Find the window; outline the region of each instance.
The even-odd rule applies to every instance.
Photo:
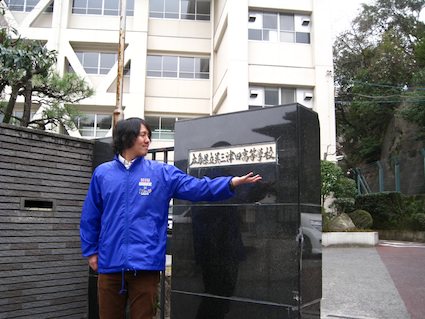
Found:
[[[109,130],[112,126],[112,115],[102,114],[85,114],[82,116],[77,118],[76,122],[76,126],[80,133],[82,137],[104,137]]]
[[[310,17],[292,14],[284,13],[258,12],[253,11],[249,12],[248,20],[249,24],[248,37],[250,40],[271,41],[275,41],[295,43],[303,43],[310,44],[310,30],[309,23],[305,23],[305,21],[310,21]]]
[[[77,51],[76,54],[82,65],[87,74],[99,74],[103,75],[108,73],[114,65],[118,57],[117,53],[103,52],[85,52]],[[124,68],[124,75],[130,75],[130,62]],[[69,66],[69,71],[72,72],[71,66]]]
[[[145,116],[145,119],[149,125],[151,129],[152,133],[152,139],[162,139],[160,140],[169,139],[174,139],[175,122],[184,118],[169,117],[147,116]]]
[[[77,14],[82,14],[105,15],[111,15],[116,16],[120,14],[119,1],[115,0],[73,0],[72,13]],[[126,16],[134,16],[134,0],[127,0],[126,9]]]
[[[286,104],[290,104],[296,102],[296,90],[292,88],[280,88],[280,100],[279,104],[283,105]]]
[[[209,58],[191,57],[163,56],[149,55],[147,57],[147,76],[156,77],[181,78],[209,79]]]
[[[296,88],[290,88],[280,87],[282,88],[274,87],[258,87],[250,86],[249,107],[249,109],[253,109],[273,106],[287,104],[296,103]]]
[[[33,10],[35,6],[39,3],[40,0],[5,0],[5,3],[11,11],[16,11],[29,12]],[[53,12],[53,1],[45,10],[45,12]]]
[[[20,125],[20,120],[22,119],[23,115],[23,111],[13,111],[12,114],[9,124],[18,125]],[[2,111],[0,114],[0,122],[2,122],[4,118],[4,114]],[[34,117],[35,113],[36,112],[30,112],[30,120]]]
[[[149,0],[149,17],[157,18],[174,19],[201,20],[210,20],[210,6],[211,0]]]

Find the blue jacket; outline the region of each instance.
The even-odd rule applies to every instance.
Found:
[[[94,171],[83,207],[80,225],[80,231],[82,254],[87,257],[98,253],[98,273],[120,272],[124,270],[163,270],[165,266],[165,257],[167,232],[168,211],[170,199],[175,198],[193,201],[208,201],[223,200],[231,197],[233,192],[228,185],[232,177],[220,177],[212,179],[206,177],[199,179],[186,174],[174,166],[138,157],[127,171],[116,155],[114,160],[100,165]]]

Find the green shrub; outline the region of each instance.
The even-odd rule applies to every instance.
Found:
[[[329,223],[332,218],[333,218],[332,213],[328,212],[327,213],[323,207],[322,208],[322,231],[325,232],[329,231]]]
[[[381,193],[375,193],[356,196],[355,207],[358,209],[362,209],[368,211],[371,215],[373,219],[373,229],[400,229],[400,223],[404,209],[403,200],[403,195],[398,192],[385,192]]]
[[[359,209],[348,214],[357,228],[362,229],[369,229],[372,227],[373,223],[373,219],[370,213],[364,210]]]
[[[425,231],[425,213],[417,213],[413,215],[412,216],[412,225],[413,230],[424,231]]]
[[[425,216],[425,197],[418,195],[411,196],[404,196],[404,211],[402,217],[400,221],[400,228],[420,231],[424,231],[425,229],[423,221],[423,216]]]
[[[345,213],[349,213],[354,211],[355,209],[355,202],[354,198],[337,198],[333,201],[332,205],[336,210],[338,214]]]

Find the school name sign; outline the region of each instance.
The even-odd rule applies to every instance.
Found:
[[[247,164],[272,163],[277,162],[276,143],[261,143],[259,144],[254,144],[237,146],[233,147],[219,148],[191,151],[189,153],[189,167],[192,168],[215,166],[242,165]]]

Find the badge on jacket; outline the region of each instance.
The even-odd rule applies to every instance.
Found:
[[[139,182],[139,193],[140,195],[145,196],[150,195],[150,194],[152,191],[152,183],[150,179],[151,178],[141,178]]]

